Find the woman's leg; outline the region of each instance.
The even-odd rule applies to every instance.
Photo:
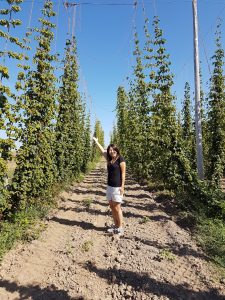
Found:
[[[121,203],[116,202],[112,201],[112,213],[114,217],[112,218],[116,218],[114,220],[116,228],[121,228],[123,225],[123,216],[121,207]]]
[[[112,203],[114,203],[111,199],[109,202],[110,209],[111,207],[112,217],[115,225],[117,228],[116,223],[117,225],[117,220],[116,213],[114,209],[114,204]]]

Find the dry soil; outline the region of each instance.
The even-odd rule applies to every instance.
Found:
[[[38,240],[34,240],[27,244],[19,244],[7,254],[2,262],[0,272],[0,300],[32,299],[55,300],[79,299],[94,300],[127,299],[140,300],[144,299],[155,300],[220,300],[225,299],[225,281],[218,277],[216,272],[208,262],[207,257],[196,244],[189,231],[181,228],[173,220],[173,216],[167,214],[155,200],[153,195],[129,177],[126,181],[126,194],[123,208],[125,223],[125,235],[121,237],[107,235],[105,231],[105,223],[111,223],[110,213],[105,196],[106,172],[105,164],[101,162],[90,174],[86,176],[82,183],[71,186],[70,190],[62,193],[59,208],[46,221],[47,227]]]

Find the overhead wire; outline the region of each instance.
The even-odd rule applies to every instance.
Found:
[[[76,6],[73,7],[73,11],[72,26],[72,39],[75,35],[75,29],[76,15]]]
[[[188,65],[189,65],[190,60],[192,60],[192,57],[189,57],[183,65],[180,70],[174,77],[175,78],[180,76],[180,75],[186,67]],[[203,40],[208,36],[210,32],[212,27],[213,27],[213,25],[211,22],[210,28],[203,37],[202,33],[201,36],[201,40],[200,47],[201,45]],[[208,56],[206,50],[204,49],[204,52],[207,62],[208,68],[210,70],[209,73],[210,75],[211,73],[211,68],[210,68]],[[216,20],[221,17],[222,13],[223,14],[225,10],[225,3],[224,6],[222,10],[220,10],[220,11],[217,15]],[[199,32],[201,28],[199,25]],[[205,47],[203,44],[203,48],[206,48]],[[224,1],[223,2],[224,4]]]
[[[145,21],[148,21],[148,17],[146,12],[145,3],[144,5],[144,0],[142,0],[142,10],[145,22],[145,25],[146,29],[145,27],[146,33],[146,39],[148,38],[147,42],[149,45],[150,41],[150,35],[148,27],[148,22]],[[153,68],[153,64],[151,63],[149,64],[152,66],[148,67],[151,74],[152,71],[154,71]],[[154,14],[156,17],[156,6],[154,6]],[[156,0],[152,1],[155,2],[155,1]]]
[[[154,15],[157,16],[157,9],[156,4],[156,0],[153,0],[152,3],[153,3]]]
[[[30,28],[31,24],[32,17],[33,13],[34,4],[34,0],[30,1],[32,2],[31,5],[29,17],[29,21],[28,22],[27,28]]]
[[[93,115],[93,111],[92,98],[89,93],[87,83],[80,64],[79,58],[76,54],[76,60],[77,62],[80,75],[80,79],[83,86],[83,90],[86,106],[87,104],[87,100],[89,100],[89,106],[90,118],[92,121]],[[76,19],[77,11],[77,7],[75,6],[73,6],[73,11],[72,24],[72,28],[70,28],[71,19],[70,18],[70,11],[68,11],[70,7],[66,6],[64,0],[64,5],[67,11],[67,15],[69,19],[69,25],[68,34],[72,39],[72,41],[75,37]]]
[[[85,5],[89,5],[108,6],[132,6],[133,4],[132,2],[128,3],[121,3],[117,2],[111,3],[104,2],[106,3],[92,2],[66,2],[70,5],[80,5],[78,6]],[[176,2],[190,3],[193,1],[191,0],[160,0],[164,3],[178,3]],[[209,0],[207,1],[215,4],[225,3],[224,2],[224,0]],[[155,7],[156,7],[156,0],[144,0],[147,2],[152,2]],[[35,3],[42,3],[47,0],[36,0]],[[24,0],[23,3],[28,3],[32,2],[32,0]],[[6,0],[0,0],[0,2],[6,2]],[[52,1],[53,3],[57,3],[57,1]]]
[[[28,22],[27,26],[27,30],[30,30],[31,26],[31,23],[33,14],[34,4],[34,0],[32,0],[30,9]],[[31,41],[26,39],[26,43],[31,43],[29,42]],[[24,56],[25,50],[24,48],[23,51],[23,56]],[[25,58],[25,57],[23,57],[23,61]]]
[[[205,57],[207,64],[208,70],[211,77],[212,74],[210,66],[208,57],[205,44],[204,41],[204,39],[202,35],[201,36],[201,32],[199,29],[200,40],[203,47],[203,49]]]
[[[62,0],[63,5],[65,8],[68,20],[68,33],[67,33],[70,37],[70,17],[69,13],[68,8],[65,4],[65,1]]]
[[[68,6],[74,6],[87,5],[91,5],[106,6],[133,6],[133,4],[131,3],[106,3],[90,2],[72,2],[74,3],[70,2],[66,2],[64,3]]]
[[[135,32],[136,25],[137,11],[137,6],[138,4],[136,0],[134,0],[133,3],[133,9],[134,9],[131,21],[131,33],[130,31],[129,36],[132,35],[131,39],[130,37],[129,40],[130,54],[134,53],[133,52],[133,39]],[[130,55],[128,55],[129,59],[127,61],[127,71],[128,75],[132,66],[132,62],[130,58]],[[122,85],[128,82],[129,78],[129,74],[128,76],[127,73],[122,81]]]
[[[78,29],[82,30],[81,29],[81,20],[82,10],[82,6],[80,6],[78,11],[77,12],[77,25]]]
[[[84,74],[82,70],[81,65],[78,58],[77,59],[79,67],[80,73],[81,82],[83,86],[83,90],[85,95],[85,99],[88,100],[89,100],[89,107],[90,117],[92,120],[93,112],[93,107],[92,98],[90,94],[89,94],[87,82],[85,78]],[[87,100],[86,103],[87,105]]]
[[[116,52],[117,53],[119,53],[121,51],[125,44],[127,44],[128,39],[130,41],[131,40],[130,35],[131,34],[128,30],[128,32],[126,32],[126,38],[124,38],[124,40],[121,46],[121,48],[120,46]],[[133,7],[135,7],[135,4],[133,4]],[[136,2],[138,1],[133,1]],[[133,20],[133,17],[132,18]]]
[[[141,1],[142,6],[142,10],[144,17],[145,20],[147,17],[146,10],[144,2],[144,0]]]
[[[206,38],[202,35],[201,30],[201,26],[199,26],[199,30],[201,39],[201,44],[202,42],[204,52],[208,67],[209,73],[211,76],[212,74],[210,66],[208,57],[205,44],[204,39]],[[219,15],[216,17],[216,21],[215,24],[219,18],[220,19],[221,16],[225,10],[225,4],[222,10],[221,10]],[[210,28],[207,33],[207,36],[211,30]],[[212,25],[209,27],[212,28]]]
[[[122,5],[126,5],[124,6],[131,5],[131,6],[134,4],[130,3],[106,3],[90,2],[72,2],[64,1],[62,2],[68,3],[69,6],[80,5],[101,5],[99,6],[104,5],[104,6],[107,5],[117,5],[121,6]],[[43,3],[47,0],[36,0],[35,3]],[[30,3],[34,0],[24,0],[23,3]],[[0,0],[0,2],[7,2],[7,0]],[[53,1],[52,0],[53,4],[57,3],[57,1]]]
[[[55,42],[55,54],[57,50],[57,46],[58,34],[58,29],[59,21],[60,7],[60,0],[58,0],[57,9],[57,14],[56,27]]]
[[[6,58],[6,54],[8,46],[8,39],[9,38],[5,39],[4,50],[4,52],[3,61],[5,65]],[[8,35],[10,31],[10,24],[9,26],[8,24],[7,29]],[[11,21],[12,17],[11,13],[10,12],[9,19],[9,23]],[[2,78],[2,75],[1,76]]]
[[[62,0],[64,6],[66,10],[68,17],[68,33],[70,36],[71,30],[71,20],[69,7],[74,7],[74,13],[75,15],[75,10],[77,6],[82,7],[80,6],[86,5],[107,6],[134,6],[134,3],[136,3],[136,5],[138,4],[136,0],[132,3],[120,3],[116,1],[112,3],[103,2],[103,3],[88,1],[90,2],[82,2],[84,3],[78,2],[66,1]],[[202,36],[201,38],[201,43],[203,46],[206,59],[209,71],[210,73],[210,69],[208,57],[206,49],[204,42],[204,38]],[[153,6],[155,16],[157,13],[156,0],[148,0],[150,1],[145,0],[145,2],[149,3],[151,2]],[[218,3],[224,3],[224,0],[222,1],[214,0],[212,1],[207,1],[215,4]],[[23,3],[32,3],[32,7],[34,4],[34,0],[24,0]],[[168,3],[176,3],[178,0],[172,0],[168,1],[168,0],[163,2]],[[74,18],[73,16],[72,35],[74,34],[75,27],[74,22]],[[191,3],[193,1],[191,0],[179,0],[179,1],[185,2]],[[35,0],[35,3],[42,3],[45,1],[43,0]],[[185,63],[182,68],[182,69],[179,73],[186,67],[187,63]],[[220,16],[225,9],[225,5],[224,8],[221,12],[220,10]],[[58,3],[59,6],[59,2],[53,1],[53,3]],[[6,0],[0,0],[1,2],[5,1],[6,3]],[[56,39],[57,41],[57,37],[58,33],[56,33]],[[206,37],[209,34],[207,33]],[[143,0],[142,0],[142,4],[143,4]],[[175,76],[176,77],[179,75]]]

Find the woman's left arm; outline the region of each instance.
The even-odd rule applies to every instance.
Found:
[[[120,163],[121,172],[122,180],[122,184],[120,190],[121,195],[125,194],[124,193],[125,178],[126,174],[126,164],[124,161]]]

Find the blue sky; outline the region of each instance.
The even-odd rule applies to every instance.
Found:
[[[193,60],[192,0],[139,0],[135,10],[132,0],[85,0],[67,1],[71,4],[76,2],[78,5],[65,8],[62,0],[54,0],[54,9],[60,14],[54,19],[57,26],[55,33],[56,37],[52,49],[63,55],[65,40],[69,33],[75,32],[77,42],[80,71],[80,91],[86,94],[87,104],[91,112],[93,122],[96,117],[100,120],[105,132],[105,143],[109,144],[109,136],[115,116],[116,94],[119,85],[129,86],[126,78],[132,74],[132,67],[134,63],[133,52],[133,35],[135,25],[142,40],[144,19],[148,16],[150,28],[154,15],[158,15],[160,19],[160,25],[164,32],[164,36],[167,40],[166,48],[170,56],[172,72],[175,74],[173,90],[177,97],[176,106],[180,109],[184,88],[185,81],[189,82],[193,92],[194,79]],[[210,67],[212,69],[210,58],[213,54],[215,48],[214,43],[217,18],[222,18],[222,36],[225,32],[225,25],[223,21],[225,14],[225,0],[198,0],[200,58],[202,63],[203,85],[207,92],[207,82],[210,77]],[[22,19],[23,25],[18,32],[22,38],[31,17],[31,27],[35,26],[40,15],[40,10],[43,4],[43,0],[34,0],[32,17],[31,12],[32,0],[25,0],[22,6],[23,10],[18,16]],[[9,63],[11,73],[15,75],[16,71],[12,63]],[[0,0],[0,4],[6,5],[4,0]],[[223,47],[225,50],[225,39],[223,39]],[[14,85],[12,80],[9,85]]]

